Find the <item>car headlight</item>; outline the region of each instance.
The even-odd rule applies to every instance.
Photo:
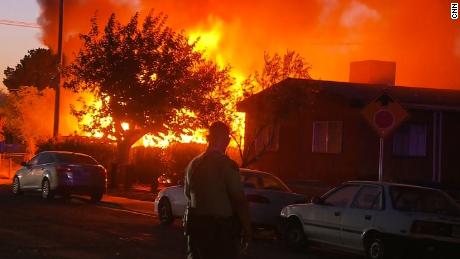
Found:
[[[287,207],[284,207],[281,211],[280,215],[283,217],[287,217],[288,215],[288,211]]]
[[[158,202],[161,197],[162,197],[161,193],[158,193],[156,196],[154,201],[157,202]]]

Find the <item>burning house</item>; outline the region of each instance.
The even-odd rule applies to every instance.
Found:
[[[399,126],[384,138],[383,147],[383,180],[402,182],[436,182],[460,185],[460,164],[457,157],[460,140],[460,91],[454,90],[399,86],[395,85],[395,62],[365,61],[350,64],[350,82],[295,79],[289,78],[239,103],[239,110],[246,113],[245,152],[250,167],[268,171],[288,180],[316,180],[333,184],[354,179],[377,180],[379,169],[379,137],[365,117],[362,112],[368,104],[384,92],[399,102],[409,115]]]
[[[242,82],[258,68],[262,66],[264,52],[283,52],[287,49],[296,50],[313,65],[312,76],[317,78],[324,77],[340,80],[346,80],[347,74],[342,68],[351,60],[364,56],[375,56],[398,60],[398,79],[411,85],[420,82],[433,87],[437,83],[454,88],[460,79],[458,73],[460,46],[455,24],[448,19],[443,19],[445,15],[443,4],[432,0],[416,6],[409,2],[399,1],[391,5],[373,1],[294,1],[290,2],[268,1],[143,1],[102,0],[92,1],[67,1],[64,6],[65,20],[63,34],[63,49],[66,62],[70,62],[82,44],[78,35],[89,30],[91,17],[96,16],[101,27],[113,12],[123,23],[138,11],[141,18],[153,10],[167,14],[169,18],[168,23],[175,29],[185,31],[191,42],[199,39],[197,49],[206,52],[205,56],[222,66],[231,65],[231,76],[235,78],[235,84],[231,87],[232,96],[230,113],[234,113],[234,103],[243,96]],[[41,10],[38,22],[42,29],[40,37],[44,45],[55,50],[57,42],[58,19],[57,0],[38,0]],[[202,129],[191,129],[185,134],[177,135],[170,131],[161,136],[145,135],[134,146],[152,146],[167,147],[171,142],[196,143],[205,143],[205,135]],[[424,20],[435,21],[428,26],[422,23],[407,23],[407,15],[411,12],[418,12]],[[245,122],[244,116],[237,116],[231,127],[242,136]],[[92,125],[91,115],[82,124]],[[436,48],[436,55],[420,55],[420,53],[430,53]],[[80,129],[75,121],[71,132]],[[267,17],[283,17],[280,19],[267,19]],[[77,132],[83,135],[91,135],[86,132]],[[95,137],[99,137],[102,133],[96,132]],[[65,117],[73,117],[68,112]],[[427,8],[433,12],[424,12]],[[90,100],[89,103],[102,100]]]

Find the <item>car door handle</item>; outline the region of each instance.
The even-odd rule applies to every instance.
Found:
[[[370,215],[365,215],[364,219],[365,217],[365,220],[371,220],[372,218],[372,216]]]
[[[339,216],[342,214],[338,211],[336,211],[335,213],[334,211],[334,216]]]

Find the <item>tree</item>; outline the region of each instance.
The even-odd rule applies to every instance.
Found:
[[[6,135],[9,133],[6,128],[6,123],[7,121],[5,117],[4,111],[4,107],[6,107],[8,96],[5,92],[1,91],[0,92],[0,141],[5,141],[6,139]]]
[[[249,75],[247,79],[243,83],[243,87],[246,97],[268,88],[277,83],[289,77],[293,78],[312,79],[309,72],[311,69],[311,65],[306,60],[306,59],[296,52],[292,50],[287,50],[283,56],[277,53],[271,56],[268,52],[264,52],[264,65],[261,71],[255,71],[254,74]]]
[[[276,53],[272,56],[267,52],[264,53],[264,64],[261,71],[256,71],[247,78],[243,83],[244,97],[247,98],[265,89],[270,92],[266,97],[269,103],[258,115],[258,124],[253,126],[254,132],[245,132],[246,137],[234,134],[232,136],[237,145],[242,163],[241,167],[246,167],[257,161],[260,157],[272,148],[278,140],[279,125],[286,115],[291,112],[303,109],[309,105],[314,101],[312,92],[299,87],[290,89],[290,91],[277,87],[272,86],[287,78],[296,78],[311,79],[309,72],[312,66],[300,55],[296,51],[287,50],[283,56]]]
[[[189,44],[187,38],[181,33],[176,33],[166,25],[167,16],[161,14],[154,16],[150,13],[141,25],[138,24],[138,14],[134,15],[126,25],[121,25],[113,13],[101,33],[94,17],[92,21],[90,32],[81,36],[83,44],[74,61],[68,69],[66,86],[76,90],[90,91],[101,101],[100,106],[87,105],[74,113],[80,118],[89,113],[93,114],[93,124],[86,127],[86,130],[103,132],[106,137],[111,136],[117,138],[118,156],[117,160],[120,167],[127,164],[130,147],[141,137],[147,133],[157,134],[171,130],[178,134],[187,129],[207,126],[211,121],[224,116],[224,106],[214,97],[216,93],[222,95],[232,82],[227,69],[219,69],[215,63],[205,60],[202,54],[194,49],[196,43]]]
[[[29,52],[20,61],[15,68],[7,67],[4,71],[5,78],[3,80],[4,85],[10,90],[17,89],[22,86],[35,86],[40,90],[52,85],[52,82],[57,73],[57,58],[55,54],[54,55],[50,49],[38,48],[27,51]]]
[[[40,91],[35,87],[30,86],[26,87],[22,87],[18,90],[8,94],[5,101],[0,107],[0,117],[4,120],[3,131],[13,133],[15,137],[22,141],[26,144],[26,151],[29,156],[35,154],[36,148],[36,144],[42,141],[45,141],[52,137],[52,124],[46,122],[52,121],[52,109],[47,104],[52,103],[54,99],[54,90],[49,88]]]

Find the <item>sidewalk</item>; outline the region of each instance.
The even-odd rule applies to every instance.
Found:
[[[153,202],[148,201],[144,201],[132,199],[121,197],[109,195],[105,195],[100,203],[103,206],[116,209],[126,210],[138,213],[145,214],[150,216],[154,216],[154,209]]]
[[[138,200],[142,201],[146,201],[153,202],[156,196],[156,192],[155,194],[151,192],[149,187],[147,187],[144,185],[134,185],[129,189],[125,190],[113,189],[109,189],[107,193],[109,195],[121,197]]]
[[[153,212],[154,210],[153,201],[156,195],[140,187],[139,189],[133,188],[133,189],[118,191],[120,190],[109,190],[107,194],[104,195],[102,200],[99,204],[102,206],[110,208],[130,211],[143,214],[146,214],[150,216],[154,216]],[[11,179],[0,178],[0,185],[11,185],[12,181]]]
[[[0,185],[11,185],[12,183],[12,179],[4,178],[3,176],[1,177],[0,178]]]

